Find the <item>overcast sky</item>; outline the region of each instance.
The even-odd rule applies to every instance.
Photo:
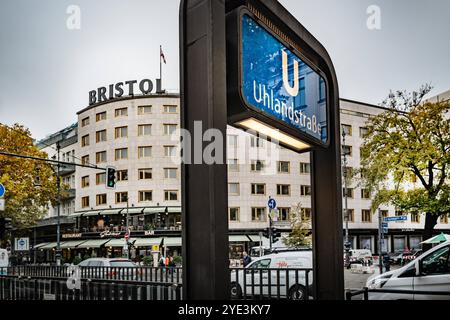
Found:
[[[164,86],[171,91],[177,91],[179,87],[178,48],[178,12],[179,0],[38,0],[1,0],[0,21],[0,122],[8,124],[21,123],[30,128],[35,138],[42,138],[77,121],[75,113],[88,105],[88,92],[93,89],[122,81],[147,78],[154,79],[159,76],[159,45],[163,46],[167,61],[164,71]],[[437,94],[450,89],[450,1],[446,0],[281,0],[282,4],[326,47],[334,62],[339,81],[341,97],[378,104],[386,97],[391,89],[414,90],[427,81],[435,86],[433,93]],[[367,26],[367,8],[373,4],[381,9],[381,30],[370,30]],[[77,5],[81,10],[80,29],[71,30],[67,29],[67,8],[71,5]]]

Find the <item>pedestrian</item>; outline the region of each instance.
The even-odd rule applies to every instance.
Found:
[[[169,269],[169,273],[172,274],[173,274],[174,270],[176,267],[176,265],[174,261],[174,258],[171,256],[169,259],[169,263],[168,265]]]
[[[160,268],[164,268],[165,266],[165,257],[163,256],[162,255],[159,261],[159,266]]]
[[[385,272],[389,272],[390,270],[390,258],[388,254],[386,253],[384,253],[383,256],[383,264],[385,268]]]
[[[246,253],[248,252],[243,252],[243,263],[244,267],[247,267],[251,262],[252,261],[250,256]]]

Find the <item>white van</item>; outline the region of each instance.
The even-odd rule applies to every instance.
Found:
[[[308,283],[306,285],[305,272],[300,270],[298,271],[291,269],[312,269],[312,251],[295,251],[291,252],[282,252],[275,254],[268,255],[255,259],[243,270],[233,270],[231,273],[231,297],[239,300],[244,294],[248,297],[257,296],[270,296],[274,298],[278,296],[278,290],[281,298],[288,298],[294,300],[305,300],[307,291],[306,288],[308,286],[310,297],[312,293],[312,287],[313,273],[309,271],[308,278]]]
[[[0,275],[7,275],[7,269],[6,269],[9,265],[9,261],[8,252],[6,249],[0,249]]]
[[[370,277],[365,285],[370,289],[383,289],[400,290],[446,292],[450,292],[450,240],[439,245],[424,253],[417,258],[401,268],[384,274]],[[438,295],[406,294],[380,293],[369,293],[369,300],[450,300],[450,296]]]

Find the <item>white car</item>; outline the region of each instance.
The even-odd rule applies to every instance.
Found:
[[[312,269],[312,251],[296,251],[294,252],[283,252],[276,254],[272,254],[255,259],[244,269],[232,270],[231,275],[231,296],[235,299],[239,299],[243,297],[250,298],[257,296],[288,298],[294,300],[306,300],[307,286],[309,291],[309,296],[312,296],[312,284],[313,272],[308,272],[308,285],[306,281],[305,271],[296,269]]]
[[[91,258],[81,262],[78,266],[81,268],[81,273],[83,278],[103,279],[126,280],[136,280],[139,271],[136,264],[129,259],[119,258]]]
[[[450,240],[439,245],[424,253],[414,260],[397,270],[392,271],[379,275],[370,277],[365,285],[370,289],[379,289],[402,290],[417,291],[450,292]],[[450,295],[431,295],[416,293],[405,294],[395,293],[369,293],[369,300],[450,300]]]

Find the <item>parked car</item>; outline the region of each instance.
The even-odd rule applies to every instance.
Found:
[[[391,261],[392,264],[396,264],[400,265],[406,263],[415,259],[422,254],[422,250],[418,249],[408,252],[404,252],[398,253],[392,256]]]
[[[365,264],[372,265],[373,263],[373,258],[371,250],[365,249],[352,249],[350,250],[349,251],[349,263],[346,268],[350,269],[351,268],[351,264]],[[345,253],[344,255],[344,262],[345,260]]]
[[[232,298],[239,299],[244,295],[248,297],[256,296],[277,297],[279,292],[280,298],[286,298],[294,300],[305,300],[308,286],[310,297],[312,294],[312,287],[313,273],[309,271],[308,278],[308,283],[306,283],[305,271],[294,269],[312,269],[312,250],[307,251],[283,252],[268,255],[255,259],[246,268],[238,270],[231,271],[231,294]]]
[[[85,260],[78,264],[81,270],[82,278],[109,279],[120,280],[135,280],[137,277],[139,272],[136,264],[129,259],[121,258],[91,258],[86,260]]]
[[[400,269],[388,272],[381,275],[373,276],[368,279],[366,286],[370,289],[411,290],[413,293],[404,294],[394,293],[370,293],[370,300],[450,300],[450,295],[434,295],[415,293],[413,291],[421,291],[450,292],[450,241],[447,241],[418,256],[416,259],[408,263]]]

